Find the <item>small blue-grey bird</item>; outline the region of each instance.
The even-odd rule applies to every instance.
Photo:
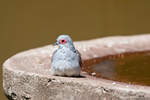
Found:
[[[61,35],[57,38],[57,42],[54,44],[58,45],[58,49],[55,51],[54,52],[51,59],[51,73],[52,75],[65,76],[80,76],[81,68],[81,62],[82,64],[80,53],[75,48],[71,38],[67,35]]]

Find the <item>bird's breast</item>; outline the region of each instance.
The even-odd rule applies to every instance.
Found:
[[[76,59],[77,58],[77,54],[70,50],[67,49],[63,50],[65,49],[60,49],[59,51],[58,49],[54,56],[56,60],[66,60],[71,61]]]

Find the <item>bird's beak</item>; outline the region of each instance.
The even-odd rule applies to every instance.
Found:
[[[59,44],[56,42],[52,45],[55,46]]]

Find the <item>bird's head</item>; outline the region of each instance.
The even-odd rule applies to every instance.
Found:
[[[74,46],[72,40],[69,35],[60,35],[59,37],[58,35],[57,42],[54,44],[57,45],[60,47],[74,48]]]

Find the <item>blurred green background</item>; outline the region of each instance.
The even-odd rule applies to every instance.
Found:
[[[150,32],[150,0],[23,0],[0,0],[0,59],[0,65],[8,58],[18,52],[29,49],[53,43],[59,34],[70,34],[72,38],[76,41],[102,37],[116,35],[128,35],[148,33]],[[2,88],[2,66],[0,72],[0,100],[7,100],[3,93]]]

